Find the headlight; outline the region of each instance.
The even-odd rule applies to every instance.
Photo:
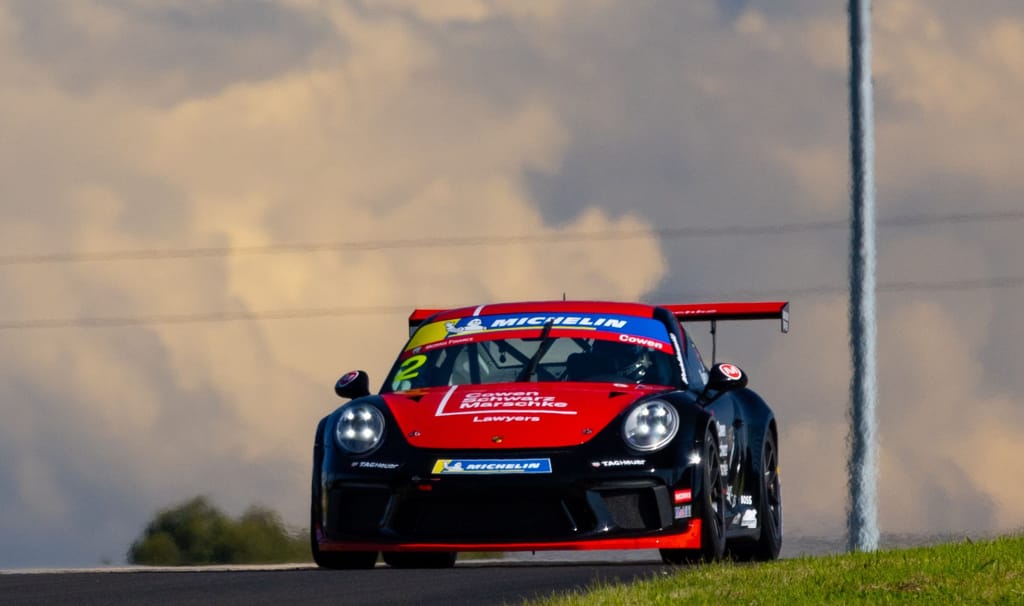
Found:
[[[342,408],[335,430],[336,443],[343,449],[354,454],[362,454],[368,452],[377,446],[382,439],[385,423],[382,413],[374,406],[367,404],[349,404]]]
[[[635,406],[626,417],[623,426],[623,437],[630,446],[641,451],[654,451],[662,448],[674,438],[678,430],[679,422],[679,417],[674,407],[666,402],[659,400],[651,400]]]

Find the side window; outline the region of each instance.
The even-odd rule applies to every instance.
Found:
[[[682,331],[684,335],[685,342],[684,363],[692,387],[699,391],[704,389],[708,379],[708,373],[699,352],[695,346],[688,332],[683,327]]]

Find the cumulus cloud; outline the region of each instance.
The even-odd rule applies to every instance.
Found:
[[[404,313],[411,308],[530,298],[572,297],[672,301],[695,294],[795,295],[793,333],[780,338],[776,326],[724,326],[718,356],[742,364],[779,414],[788,532],[838,534],[844,522],[846,412],[849,381],[845,300],[829,289],[845,282],[845,241],[841,232],[823,230],[753,237],[657,238],[654,228],[798,223],[845,217],[847,204],[846,19],[841,6],[794,0],[768,8],[747,2],[633,3],[525,3],[495,0],[166,4],[96,0],[58,11],[48,1],[0,4],[0,133],[0,257],[30,253],[234,248],[239,254],[160,259],[0,265],[0,413],[0,545],[0,565],[91,564],[104,557],[117,561],[154,510],[203,492],[235,510],[258,500],[279,509],[294,526],[306,524],[310,444],[316,421],[338,403],[329,387],[344,370],[364,368],[380,381],[405,335]],[[1007,371],[1023,342],[1020,289],[903,290],[880,294],[882,530],[906,532],[989,532],[1021,526],[1024,493],[1000,480],[1024,424],[1018,402],[1024,375]],[[1019,66],[1024,14],[1015,2],[993,3],[988,13],[973,13],[958,3],[905,0],[875,10],[880,215],[1014,209],[1024,188],[1013,154],[1024,87]],[[880,279],[884,282],[982,280],[1019,273],[1019,222],[882,228]],[[435,246],[241,254],[247,246],[428,239]],[[319,309],[364,311],[323,317],[235,322],[167,322],[168,317]],[[36,319],[141,318],[128,327],[31,329]],[[469,247],[444,246],[450,237],[548,235],[543,243]],[[649,236],[591,243],[572,235],[623,230]]]
[[[597,208],[558,228],[547,226],[522,182],[525,171],[556,171],[567,134],[540,98],[500,106],[430,82],[430,73],[444,70],[422,34],[396,20],[378,22],[341,6],[328,19],[351,52],[300,71],[284,65],[255,79],[242,77],[233,66],[210,67],[226,76],[217,90],[192,82],[174,103],[150,103],[100,69],[93,87],[65,86],[62,62],[5,38],[25,74],[32,65],[46,76],[4,98],[5,116],[36,149],[7,170],[4,235],[9,250],[97,251],[304,242],[371,241],[519,234],[528,235],[651,229],[640,215],[612,216]],[[219,324],[147,324],[132,329],[8,331],[4,344],[4,427],[0,429],[5,545],[32,543],[27,549],[2,553],[2,562],[53,564],[118,559],[153,510],[190,494],[207,491],[236,509],[256,500],[278,507],[295,525],[305,524],[310,442],[317,419],[337,404],[329,385],[344,370],[363,366],[381,380],[406,332],[402,313],[308,321]],[[661,279],[665,270],[657,240],[652,236],[633,239],[625,250],[592,250],[579,240],[517,247],[352,252],[5,267],[4,311],[6,318],[74,318],[339,307],[370,308],[560,297],[635,299]],[[139,15],[134,5],[100,4],[85,6],[87,24],[64,23],[85,35],[106,35],[112,28],[161,27],[168,16]],[[37,539],[40,530],[71,549],[61,554]],[[13,6],[23,28],[35,6]],[[46,197],[42,206],[32,206],[31,195]],[[219,44],[219,35],[192,32]]]

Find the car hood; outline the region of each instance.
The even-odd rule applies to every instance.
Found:
[[[441,449],[505,449],[569,447],[585,443],[606,427],[623,409],[645,395],[665,391],[666,387],[604,383],[571,384],[559,383],[512,383],[502,384],[448,386],[382,394],[407,442],[417,447]]]

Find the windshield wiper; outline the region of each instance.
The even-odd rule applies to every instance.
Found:
[[[550,333],[553,325],[553,319],[549,319],[544,325],[541,332],[540,337],[541,342],[537,350],[531,358],[521,374],[517,377],[516,382],[529,382],[536,372],[540,360],[546,353],[555,340],[548,337]]]

